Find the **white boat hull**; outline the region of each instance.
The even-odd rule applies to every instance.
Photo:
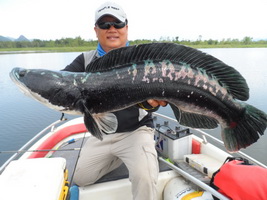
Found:
[[[193,134],[197,131],[204,136],[201,138],[195,135],[185,136],[183,140],[177,141],[177,138],[173,140],[169,139],[168,135],[157,129],[156,135],[156,139],[161,139],[161,141],[157,141],[159,152],[168,157],[168,161],[164,159],[160,157],[159,161],[171,169],[159,172],[158,185],[158,200],[165,200],[178,199],[179,195],[184,189],[185,185],[174,187],[170,190],[168,183],[179,182],[186,180],[190,182],[190,186],[193,192],[195,187],[199,190],[206,191],[205,195],[209,195],[213,194],[221,199],[228,199],[211,188],[206,183],[215,171],[222,165],[226,158],[230,155],[207,141],[207,134],[201,131],[196,130],[192,130]],[[24,154],[17,160],[22,163],[27,162],[30,158],[36,161],[36,167],[40,172],[34,175],[38,181],[32,181],[32,185],[20,190],[20,199],[29,199],[29,193],[40,193],[39,186],[39,182],[47,179],[42,176],[48,172],[43,161],[39,163],[38,160],[46,160],[49,162],[53,156],[57,157],[57,152],[68,152],[62,156],[71,154],[69,152],[76,153],[76,158],[81,148],[76,141],[82,141],[87,137],[92,136],[87,132],[83,122],[83,118],[77,118],[67,122],[56,128],[52,124],[52,129],[46,133],[29,148],[21,149],[10,159],[14,159],[20,152]],[[121,179],[109,181],[105,181],[84,187],[78,187],[79,195],[72,195],[77,197],[70,200],[93,200],[91,199],[104,200],[132,200],[131,187],[131,183],[127,177]],[[14,200],[18,198],[11,196],[11,190],[18,191],[19,186],[14,183],[12,189],[12,184],[7,184],[8,180],[12,174],[18,179],[17,183],[22,184],[27,181],[27,177],[20,176],[20,168],[12,169],[12,164],[8,165],[9,161],[0,168],[0,172],[4,171],[0,176],[0,188],[4,191],[10,191],[0,198]],[[66,183],[63,181],[52,188],[58,188],[59,197],[55,198],[46,196],[45,200],[64,200],[68,198],[64,192],[69,189],[63,189]],[[75,168],[75,163],[78,158],[69,161],[66,157],[66,167],[69,171],[69,181],[72,181],[72,174]],[[169,121],[168,128],[175,124],[176,120],[157,114],[161,121],[157,119],[162,124],[165,120]],[[200,179],[196,174],[190,174],[187,170],[183,168],[183,164],[189,167],[187,168],[197,171],[193,173],[202,174]],[[59,177],[65,174],[63,170],[54,176]],[[48,180],[45,184],[52,185],[53,180]],[[75,141],[73,147],[69,146],[71,140]],[[177,163],[178,167],[169,162],[170,161]],[[186,151],[181,151],[181,147],[187,149]],[[33,172],[29,167],[26,171]],[[208,197],[203,196],[203,199],[208,199]],[[11,170],[12,173],[5,174]],[[214,139],[216,143],[218,139]],[[260,163],[256,163],[265,167]],[[166,146],[169,149],[166,151]],[[180,147],[180,150],[175,149]],[[70,186],[74,183],[69,183]],[[43,190],[46,187],[42,186]],[[70,166],[72,163],[72,169]]]

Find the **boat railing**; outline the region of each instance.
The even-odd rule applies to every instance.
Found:
[[[207,137],[211,139],[222,146],[224,146],[223,142],[220,140],[214,137],[203,131],[199,129],[193,129],[195,130],[202,135],[203,141],[207,142],[206,136]],[[234,152],[240,156],[244,157],[245,158],[258,165],[262,167],[267,168],[267,166],[255,159],[245,153],[241,151],[237,151],[239,152]]]
[[[220,140],[213,136],[208,133],[205,132],[199,129],[191,129],[194,130],[201,135],[204,143],[209,143],[207,138],[208,138],[214,142],[218,144],[222,147],[224,147],[224,143]],[[255,159],[245,153],[241,151],[237,151],[239,152],[234,152],[238,155],[249,160],[257,165],[261,166],[262,167],[267,168],[267,166]],[[154,112],[153,115],[161,117],[174,122],[177,123],[179,123],[176,119],[166,116],[162,114]]]
[[[0,174],[1,174],[7,165],[13,160],[17,159],[21,154],[21,153],[25,153],[29,148],[31,146],[40,138],[50,130],[50,132],[53,132],[55,128],[55,126],[63,121],[65,121],[68,119],[61,117],[62,118],[52,123],[45,128],[37,134],[31,139],[26,143],[10,157],[0,168]]]

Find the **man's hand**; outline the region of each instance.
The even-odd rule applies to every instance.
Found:
[[[155,107],[160,106],[161,106],[165,107],[167,104],[167,102],[165,101],[163,101],[151,99],[146,101],[151,105],[151,106],[155,108]]]

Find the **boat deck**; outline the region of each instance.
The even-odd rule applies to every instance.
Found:
[[[78,139],[74,142],[66,145],[62,145],[58,150],[60,151],[55,151],[52,155],[51,157],[62,157],[66,159],[67,163],[66,167],[68,170],[69,176],[69,180],[72,184],[73,173],[75,169],[75,165],[76,165],[79,153],[79,150],[72,150],[75,148],[80,148],[82,143],[83,138],[79,139]],[[129,177],[129,173],[127,168],[124,163],[121,166],[109,173],[104,176],[95,183],[100,183],[104,182],[117,180]],[[167,165],[161,162],[159,162],[159,166],[160,172],[171,170]],[[62,151],[60,150],[65,150],[66,151]]]

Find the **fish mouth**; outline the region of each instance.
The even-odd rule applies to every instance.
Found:
[[[30,70],[29,70],[22,68],[14,68],[10,73],[10,77],[13,82],[17,85],[19,89],[23,94],[36,100],[40,102],[41,103],[46,104],[44,105],[48,104],[48,101],[39,94],[33,91],[25,84],[24,84],[22,79],[27,77],[25,77]]]
[[[11,80],[16,84],[23,93],[27,95],[30,94],[29,90],[26,86],[26,85],[21,82],[20,79],[20,78],[24,77],[27,72],[27,70],[22,68],[16,68],[12,69],[12,70],[9,75],[10,75]],[[31,94],[30,96],[32,96]]]
[[[9,75],[10,75],[11,80],[16,83],[20,81],[18,81],[19,77],[19,71],[22,69],[20,68],[13,68]]]
[[[21,92],[25,95],[32,98],[37,100],[42,103],[45,103],[45,99],[41,97],[41,96],[34,92],[28,87],[25,85],[21,79],[26,76],[29,71],[29,70],[22,68],[14,68],[10,73],[10,77],[12,81],[16,84]]]

